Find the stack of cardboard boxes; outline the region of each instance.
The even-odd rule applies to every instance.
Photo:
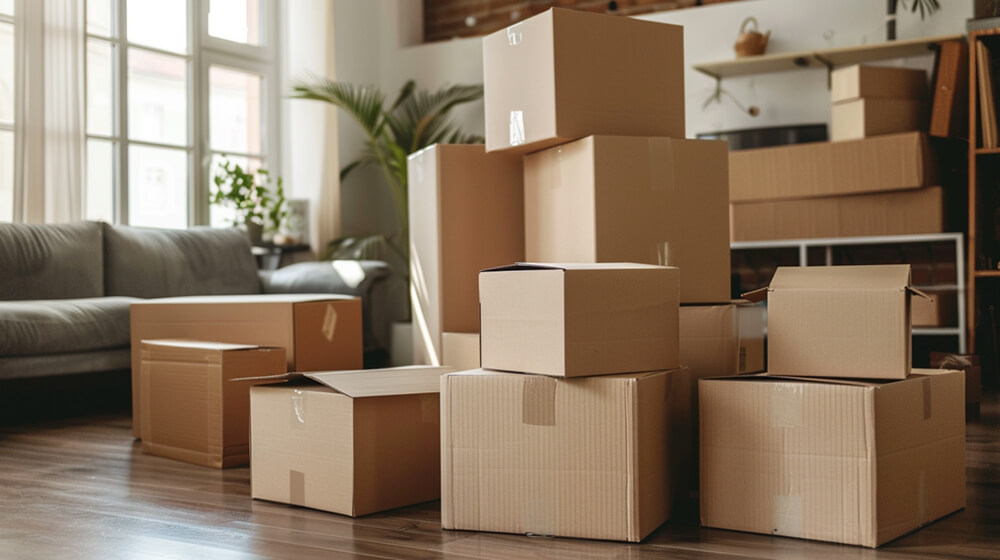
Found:
[[[908,265],[779,268],[769,286],[759,295],[768,298],[768,374],[700,381],[701,447],[701,519],[707,526],[875,547],[965,506],[964,427],[964,375],[961,371],[911,370],[910,294]]]
[[[832,71],[831,142],[815,143],[738,151],[730,154],[732,241],[761,241],[782,239],[941,233],[944,229],[944,193],[938,182],[934,155],[927,139],[927,95],[926,72],[905,69],[856,66]]]

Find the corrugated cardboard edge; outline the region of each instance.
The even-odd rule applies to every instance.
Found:
[[[450,410],[451,398],[449,387],[451,377],[446,375],[441,377],[440,398],[440,428],[441,432],[440,443],[441,459],[440,463],[441,475],[441,529],[455,529],[454,514],[454,498],[452,488],[448,481],[452,479],[453,467],[452,437],[450,428],[452,415]]]

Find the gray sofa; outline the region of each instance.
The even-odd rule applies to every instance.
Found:
[[[129,304],[140,299],[192,295],[279,293],[334,293],[360,296],[363,301],[366,357],[385,349],[388,326],[378,323],[380,293],[390,274],[388,267],[379,261],[351,262],[348,268],[329,262],[300,263],[270,272],[259,272],[246,234],[234,229],[193,228],[185,230],[161,230],[116,226],[98,221],[48,225],[0,224],[0,380],[127,370],[130,364],[129,331]]]

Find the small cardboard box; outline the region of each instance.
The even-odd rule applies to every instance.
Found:
[[[831,103],[837,103],[861,98],[872,99],[882,98],[903,99],[926,99],[928,95],[928,82],[926,70],[895,67],[883,67],[855,65],[834,70],[830,73],[831,85]]]
[[[912,131],[926,131],[929,114],[927,100],[917,99],[886,99],[864,98],[834,104],[831,109],[830,141],[843,141],[867,138],[875,136]]]
[[[526,156],[524,164],[526,260],[534,262],[636,262],[679,267],[683,270],[680,295],[682,303],[726,303],[731,299],[727,207],[727,147],[724,142],[714,141],[640,137],[594,136]]]
[[[285,503],[353,516],[358,516],[436,499],[440,496],[440,376],[452,370],[441,367],[416,366],[390,369],[288,374],[289,383],[256,386],[251,389],[251,490],[253,498]]]
[[[840,380],[749,376],[700,380],[701,478],[701,519],[704,526],[875,547],[965,507],[965,463],[964,380],[962,372],[938,370],[916,370],[905,380],[881,383]]]
[[[942,187],[929,187],[884,193],[759,202],[733,203],[730,208],[732,241],[766,241],[782,239],[820,238],[940,233],[945,231],[945,201]]]
[[[578,264],[519,264],[486,270],[480,273],[481,337],[482,368],[565,377],[573,377],[671,369],[678,368],[678,295],[679,273],[677,268],[628,263]]]
[[[480,368],[480,335],[476,333],[446,333],[442,333],[442,363],[446,366],[452,367],[457,371],[476,369]]]
[[[223,342],[285,348],[288,371],[315,371],[345,369],[359,369],[363,367],[362,319],[361,300],[353,297],[325,294],[272,294],[268,295],[198,296],[156,299],[133,303],[130,307],[132,361],[133,434],[141,438],[141,418],[140,341],[146,339],[181,339]]]
[[[674,383],[683,377],[680,370],[568,379],[480,370],[449,374],[442,378],[442,528],[631,541],[641,540],[668,519],[670,510],[669,403]]]
[[[744,295],[753,302],[767,298],[768,348],[768,370],[771,374],[814,377],[889,379],[904,379],[911,371],[911,294],[927,297],[910,286],[910,265],[872,265],[868,266],[834,266],[778,267],[768,287]]]
[[[683,28],[679,26],[566,9],[554,8],[483,38],[483,64],[486,148],[488,152],[511,149],[525,153],[595,134],[685,138]]]
[[[144,340],[141,344],[141,424],[144,437],[141,445],[143,452],[216,468],[225,468],[249,464],[249,389],[254,383],[249,381],[231,382],[232,379],[280,374],[286,371],[285,349],[235,344],[178,340]]]
[[[413,329],[414,363],[442,364],[442,332],[479,332],[478,273],[483,269],[524,260],[524,201],[522,157],[506,153],[486,154],[482,145],[435,145],[408,156],[411,259],[412,312],[417,328]]]
[[[730,202],[749,202],[856,194],[914,188],[936,184],[935,161],[925,133],[909,132],[841,142],[822,142],[736,151],[729,154],[730,170]]]

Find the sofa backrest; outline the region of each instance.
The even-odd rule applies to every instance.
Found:
[[[104,224],[104,295],[149,298],[200,295],[241,294],[261,293],[256,264],[247,235],[239,230],[198,227],[181,230],[161,230]]]
[[[0,300],[26,300],[101,297],[104,293],[104,285],[102,249],[102,226],[96,222],[77,222],[66,224],[24,224],[0,223]]]

